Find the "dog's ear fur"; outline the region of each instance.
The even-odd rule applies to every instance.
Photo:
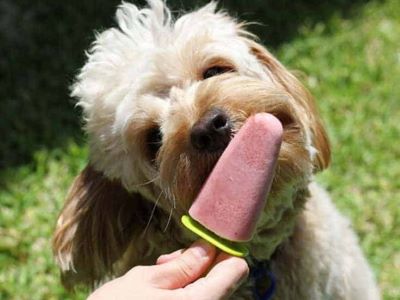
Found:
[[[114,262],[123,255],[129,243],[137,237],[145,227],[146,218],[150,215],[148,201],[143,200],[139,194],[128,193],[119,182],[109,180],[88,165],[75,180],[69,191],[66,202],[58,220],[53,242],[53,251],[62,270],[62,282],[68,289],[79,283],[93,286],[101,281],[104,276],[114,272],[113,267]]]
[[[309,120],[312,133],[312,145],[317,151],[314,160],[314,171],[320,171],[328,167],[330,160],[330,146],[327,134],[320,118],[313,98],[301,82],[282,65],[279,62],[269,51],[254,41],[247,40],[248,43],[253,54],[268,70],[268,71],[277,82],[291,94],[296,101],[305,108],[305,111]]]

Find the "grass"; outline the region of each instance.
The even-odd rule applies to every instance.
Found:
[[[274,50],[279,59],[292,69],[301,70],[307,83],[317,100],[330,135],[333,149],[333,161],[330,169],[318,176],[317,180],[327,187],[340,210],[351,218],[361,241],[362,246],[377,275],[385,299],[400,299],[400,209],[398,205],[400,190],[400,148],[397,143],[400,135],[400,47],[400,3],[396,0],[372,1],[358,8],[350,18],[334,13],[324,21],[302,26],[294,38]],[[6,169],[0,175],[0,299],[85,299],[86,291],[80,291],[75,295],[67,294],[59,284],[57,269],[52,259],[50,245],[51,234],[66,191],[73,178],[86,163],[87,150],[78,139],[72,139],[64,145],[50,149],[43,148],[34,151],[32,162]]]
[[[330,191],[338,207],[352,219],[354,226],[360,237],[362,246],[377,275],[386,299],[400,299],[400,215],[398,201],[400,197],[400,161],[400,149],[396,141],[400,135],[400,86],[396,83],[400,78],[400,3],[396,1],[388,1],[383,4],[374,2],[365,5],[356,18],[345,20],[335,16],[326,24],[319,24],[313,28],[303,28],[301,36],[278,49],[277,55],[287,64],[310,75],[307,81],[318,101],[321,112],[328,126],[333,148],[333,160],[331,168],[318,178]]]
[[[83,292],[74,297],[66,293],[60,285],[57,271],[51,253],[51,236],[55,223],[55,219],[60,210],[63,198],[73,178],[85,165],[87,153],[86,148],[78,146],[74,142],[70,142],[66,148],[49,151],[43,150],[36,152],[33,165],[21,167],[14,171],[10,171],[2,176],[7,179],[3,184],[3,188],[0,192],[1,209],[0,224],[0,299],[55,299],[84,298]]]

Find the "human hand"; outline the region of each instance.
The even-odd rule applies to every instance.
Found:
[[[209,300],[224,299],[233,293],[243,279],[247,277],[249,270],[247,264],[244,259],[230,256],[224,253],[217,254],[216,248],[204,241],[200,240],[191,245],[187,250],[179,250],[169,254],[160,256],[155,266],[138,266],[133,268],[123,276],[109,282],[104,285],[89,296],[88,300],[123,300],[134,299],[169,300],[173,299],[180,300]]]

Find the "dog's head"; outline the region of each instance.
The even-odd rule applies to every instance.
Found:
[[[81,279],[97,280],[111,269],[144,229],[152,215],[154,224],[160,221],[153,214],[170,215],[172,224],[187,211],[211,170],[230,140],[250,115],[260,112],[272,113],[281,121],[284,129],[284,136],[272,189],[259,232],[264,228],[275,230],[286,211],[296,206],[297,193],[304,190],[313,173],[328,166],[330,153],[327,139],[311,97],[302,84],[245,30],[243,23],[239,23],[225,13],[217,11],[215,2],[181,17],[174,22],[168,9],[161,0],[149,0],[149,8],[139,10],[135,5],[123,3],[115,14],[119,27],[107,30],[97,36],[96,41],[88,54],[88,61],[81,71],[73,88],[73,94],[83,109],[90,146],[90,162],[88,167],[78,176],[71,189],[65,206],[59,220],[54,242],[55,252],[63,269],[72,270],[74,266]],[[145,241],[136,241],[136,245],[139,249]],[[173,234],[167,230],[164,235]]]

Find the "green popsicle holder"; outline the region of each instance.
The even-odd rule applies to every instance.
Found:
[[[206,228],[188,215],[184,215],[181,217],[181,221],[186,228],[200,237],[207,241],[221,250],[231,255],[239,257],[244,257],[248,256],[249,252],[245,245],[241,243],[227,240],[220,237]]]

